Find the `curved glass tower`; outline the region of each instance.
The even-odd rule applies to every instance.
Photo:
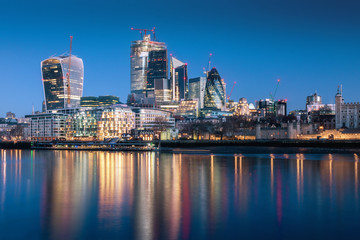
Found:
[[[131,68],[131,93],[141,94],[145,92],[147,87],[147,78],[148,68],[149,56],[149,52],[153,51],[166,50],[165,43],[153,41],[150,40],[150,35],[144,35],[143,40],[139,40],[131,42],[131,54],[130,58],[131,64],[130,62]]]
[[[204,102],[204,108],[223,110],[225,110],[226,106],[225,86],[216,68],[212,68],[212,70],[208,72],[207,76],[207,80],[205,89]]]
[[[76,107],[80,106],[80,98],[82,97],[83,89],[84,70],[83,63],[82,59],[75,56],[71,56],[70,84],[70,94],[68,95],[67,75],[69,67],[69,56],[60,56],[58,57],[52,57],[41,62],[42,81],[43,83],[46,110],[69,108]],[[69,95],[70,95],[70,105],[68,105],[67,100]]]

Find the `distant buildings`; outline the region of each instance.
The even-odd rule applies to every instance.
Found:
[[[70,73],[69,70],[69,62],[70,58],[67,56],[60,56],[58,57],[52,57],[41,62],[41,69],[44,93],[45,100],[46,110],[60,109],[65,108],[78,107],[80,104],[80,99],[83,93],[84,68],[82,59],[75,56],[71,56],[71,62]],[[67,74],[71,75],[70,76],[70,86],[68,85],[67,78]],[[70,99],[70,104],[68,104],[68,99]]]

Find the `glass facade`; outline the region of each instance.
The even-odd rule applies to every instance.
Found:
[[[68,139],[77,138],[84,138],[88,137],[95,138],[97,137],[97,129],[98,131],[97,123],[101,116],[102,110],[100,109],[97,109],[93,110],[86,110],[78,112],[69,117],[68,124],[67,135]]]
[[[173,57],[171,57],[171,66],[170,64],[171,70],[170,72],[171,76],[171,86],[173,101],[178,102],[180,102],[181,99],[185,99],[188,91],[188,79],[187,64],[182,62],[177,59]]]
[[[87,97],[81,97],[80,104],[81,107],[99,107],[99,101],[97,97],[89,96],[85,96]]]
[[[224,84],[216,68],[214,68],[210,71],[209,71],[207,75],[208,75],[205,89],[204,102],[204,108],[213,109],[218,109],[224,111],[226,107],[226,103],[225,88]]]
[[[105,108],[102,112],[100,119],[98,122],[98,130],[97,135],[99,139],[112,138],[121,138],[122,134],[126,134],[126,133],[130,134],[131,130],[135,128],[135,114],[130,108],[124,107],[118,106],[120,107],[113,107]]]
[[[204,107],[204,96],[206,84],[206,78],[204,77],[197,77],[199,78],[195,78],[189,79],[189,85],[187,99],[191,100],[192,99],[198,99],[199,101],[199,107],[202,108]]]
[[[131,43],[130,64],[131,70],[130,68],[131,86],[131,93],[140,94],[145,92],[147,85],[148,63],[149,57],[149,53],[152,51],[162,50],[166,50],[165,43],[151,41],[150,35],[145,35],[142,40],[134,41]]]
[[[155,82],[154,84],[155,79],[165,79],[167,78],[168,66],[167,54],[167,50],[152,50],[154,51],[150,51],[149,56],[148,64],[147,79],[147,86],[146,88],[147,92],[152,91],[152,93],[155,89]]]
[[[114,96],[108,95],[110,96],[99,96],[98,101],[99,101],[99,105],[102,106],[110,106],[115,104],[119,104],[120,103],[119,98],[120,97]]]
[[[41,62],[42,79],[43,83],[46,108],[47,110],[60,109],[68,107],[76,107],[80,106],[80,99],[82,95],[83,91],[84,68],[82,59],[75,56],[71,56],[70,84],[70,92],[68,95],[67,75],[69,67],[69,56],[60,56],[47,59]],[[70,94],[70,105],[67,104],[67,99]]]

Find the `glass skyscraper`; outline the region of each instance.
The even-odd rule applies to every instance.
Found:
[[[69,67],[69,56],[60,56],[58,57],[52,57],[41,62],[41,68],[46,110],[60,109],[67,108],[78,107],[80,104],[80,99],[82,96],[83,90],[84,68],[82,59],[75,56],[71,56],[70,84],[70,92],[68,95],[68,88],[67,75]],[[70,96],[70,105],[67,104],[68,96]]]
[[[224,82],[222,80],[216,68],[212,68],[212,70],[208,72],[207,76],[207,80],[205,89],[204,102],[204,108],[213,109],[217,109],[223,111],[225,110],[226,106],[226,98],[225,94],[226,94]]]
[[[130,68],[131,80],[131,93],[140,94],[145,93],[147,86],[148,62],[149,64],[149,53],[152,51],[162,50],[166,50],[165,43],[153,41],[152,42],[149,35],[144,35],[142,40],[133,41],[131,44],[130,63],[131,70]]]
[[[189,87],[187,99],[191,100],[194,99],[198,99],[200,108],[203,108],[204,106],[204,96],[206,84],[206,78],[204,77],[199,77],[195,78],[189,79]]]
[[[170,71],[171,77],[171,88],[173,97],[173,101],[178,102],[180,102],[181,99],[185,99],[188,91],[188,79],[187,64],[182,62],[177,59],[173,57],[171,57],[171,73]]]
[[[153,96],[155,88],[154,81],[155,83],[155,79],[166,79],[167,77],[168,71],[168,67],[167,50],[153,50],[149,52],[148,64],[147,79],[147,85],[146,89],[147,93],[147,96]]]

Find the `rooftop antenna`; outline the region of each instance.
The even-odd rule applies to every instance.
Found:
[[[32,113],[34,116],[34,104],[32,104]]]

